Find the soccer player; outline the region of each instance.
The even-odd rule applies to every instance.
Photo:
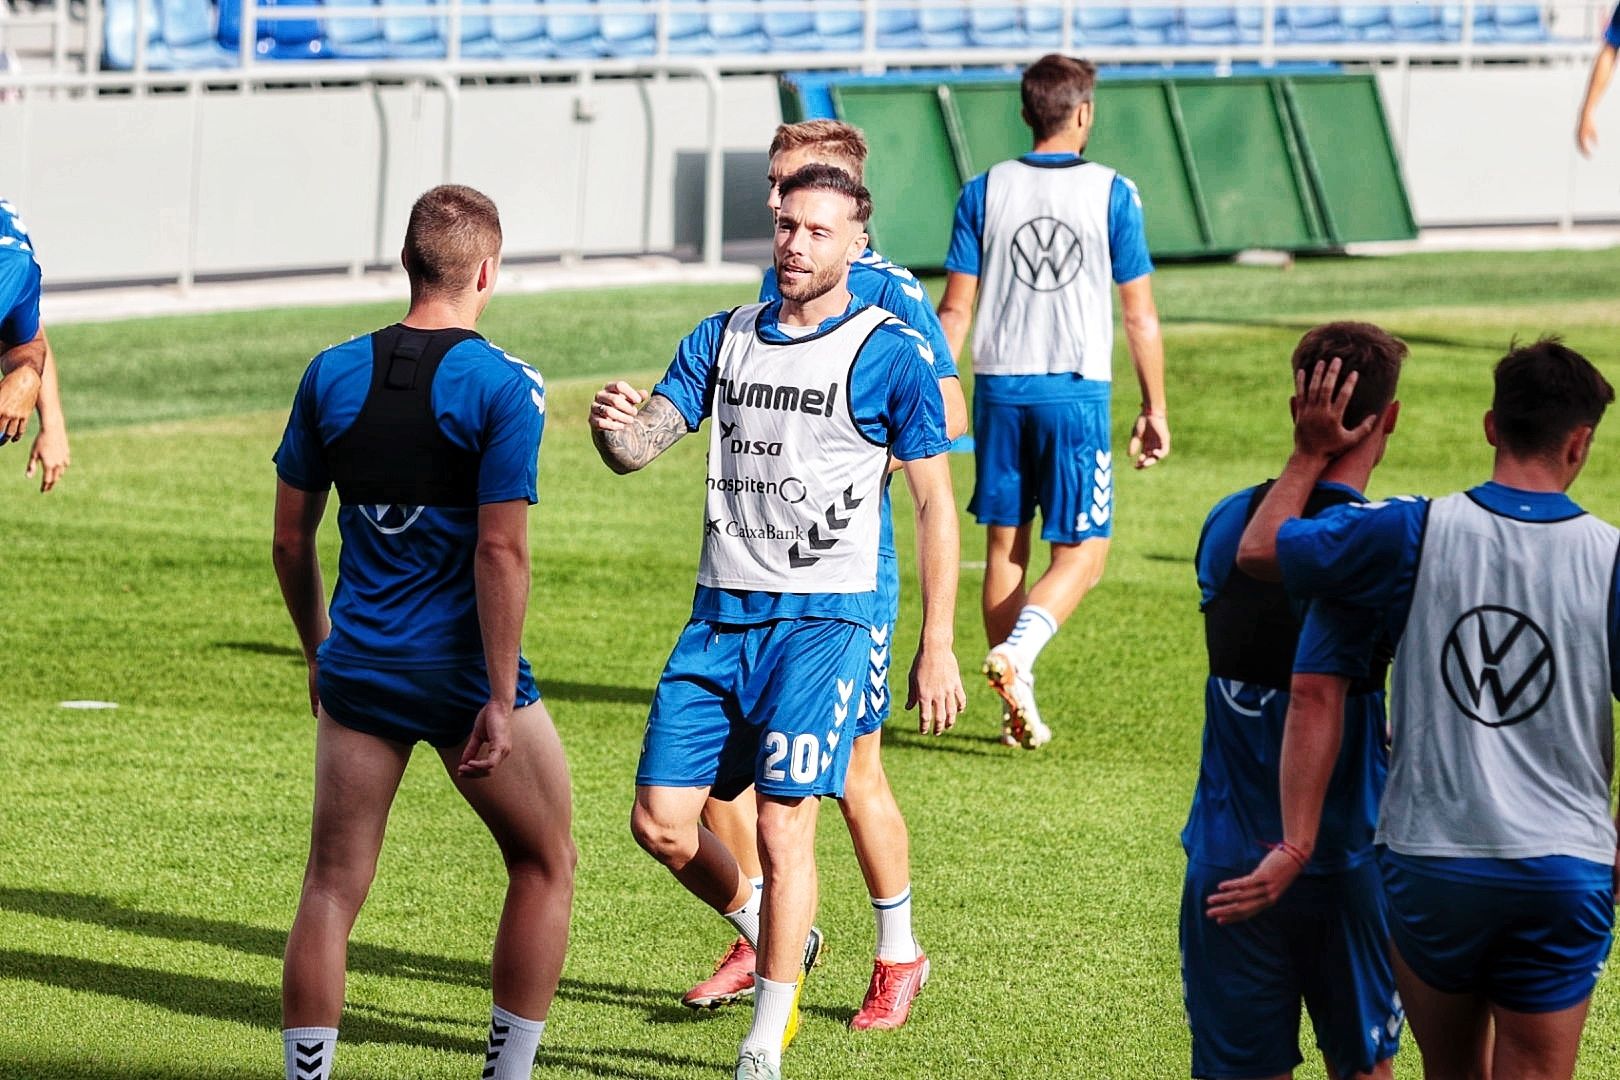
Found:
[[[1388,954],[1383,892],[1373,851],[1373,831],[1387,766],[1383,685],[1388,653],[1369,667],[1365,634],[1347,643],[1325,634],[1320,611],[1292,603],[1279,584],[1257,580],[1235,567],[1243,526],[1269,488],[1259,484],[1218,501],[1202,529],[1196,560],[1209,664],[1205,693],[1205,726],[1198,782],[1182,840],[1188,859],[1179,923],[1184,995],[1192,1037],[1192,1076],[1231,1080],[1288,1077],[1299,1063],[1300,1005],[1307,1010],[1331,1077],[1389,1078],[1402,1020]],[[1283,834],[1279,797],[1279,754],[1292,683],[1303,694],[1341,676],[1353,676],[1340,714],[1344,730],[1343,748],[1328,792],[1322,834],[1302,881],[1275,907],[1252,921],[1221,925],[1206,916],[1206,899],[1222,881],[1244,874]],[[1358,374],[1346,419],[1379,418],[1377,434],[1331,462],[1308,495],[1306,514],[1362,499],[1361,492],[1382,454],[1399,409],[1393,394],[1407,346],[1375,325],[1343,322],[1316,327],[1302,337],[1292,356],[1292,370],[1305,373],[1337,356],[1344,372]]]
[[[1142,399],[1129,447],[1137,468],[1152,466],[1171,449],[1163,386],[1163,354],[1140,203],[1134,184],[1113,170],[1081,157],[1092,127],[1095,68],[1086,62],[1050,54],[1029,67],[1022,79],[1023,120],[1034,130],[1034,152],[999,164],[967,183],[958,201],[939,316],[957,357],[978,309],[973,345],[976,482],[970,508],[988,529],[982,613],[990,648],[983,672],[1003,701],[1002,742],[1034,750],[1052,737],[1035,704],[1033,668],[1040,652],[1102,575],[1112,531],[1113,487],[1110,422],[1113,316],[1110,286],[1116,284]],[[1033,586],[1026,588],[1032,518],[1038,505],[1043,517],[1041,537],[1051,545],[1051,565]]]
[[[938,733],[951,726],[965,701],[951,644],[959,546],[948,464],[944,413],[930,352],[909,328],[848,292],[848,269],[865,249],[871,196],[849,173],[813,164],[785,179],[775,226],[774,262],[783,299],[710,316],[683,340],[666,375],[648,396],[621,381],[608,384],[593,401],[591,424],[599,454],[616,473],[640,469],[711,415],[704,540],[692,617],[678,640],[654,697],[639,767],[631,830],[640,844],[757,947],[754,1022],[738,1053],[737,1080],[778,1078],[783,1044],[792,1036],[817,894],[813,841],[819,796],[843,796],[854,731],[867,709],[872,627],[880,619],[878,575],[881,492],[891,456],[901,460],[916,503],[923,600],[922,640],[911,672],[908,706],[919,707],[921,730]],[[756,790],[758,847],[769,889],[758,890],[699,818],[709,793],[734,798],[752,782]]]
[[[494,289],[502,239],[495,204],[472,188],[441,185],[420,196],[411,212],[402,258],[411,286],[411,307],[401,323],[321,352],[304,373],[278,453],[274,561],[281,588],[308,662],[310,706],[317,719],[314,815],[309,862],[286,953],[282,994],[287,1080],[324,1080],[330,1073],[343,999],[347,939],[374,874],[390,804],[416,741],[433,745],[457,789],[489,828],[501,850],[510,877],[493,953],[493,1003],[484,1076],[488,1080],[528,1079],[563,962],[573,886],[569,777],[563,751],[519,646],[529,590],[528,506],[536,500],[537,457],[546,406],[540,374],[486,342],[473,330]],[[340,574],[328,619],[314,539],[333,484],[339,494]]]
[[[1617,56],[1620,52],[1620,6],[1617,6],[1604,32],[1602,42],[1595,56],[1578,118],[1576,138],[1578,148],[1583,155],[1590,158],[1598,143],[1595,115],[1596,109],[1613,77]]]
[[[1378,829],[1398,984],[1429,1077],[1571,1077],[1592,990],[1610,949],[1617,868],[1616,827],[1610,816],[1614,697],[1620,675],[1620,531],[1585,512],[1565,494],[1588,460],[1595,428],[1614,395],[1611,386],[1588,361],[1552,338],[1512,350],[1495,368],[1495,393],[1483,427],[1496,453],[1490,482],[1442,499],[1402,498],[1336,508],[1309,519],[1292,518],[1337,451],[1368,434],[1366,422],[1347,432],[1339,423],[1340,399],[1312,382],[1297,430],[1295,454],[1245,530],[1238,561],[1249,573],[1279,575],[1291,593],[1371,610],[1397,642],[1392,676],[1391,763]],[[1264,858],[1253,873],[1222,884],[1215,904],[1237,919],[1262,909],[1290,884],[1312,851],[1343,725],[1327,709],[1295,702],[1282,750],[1283,847]]]
[[[40,269],[24,230],[20,239],[10,225],[12,212],[0,213],[0,350],[0,409],[0,444],[20,440],[26,430],[28,418],[40,401],[49,374],[51,394],[55,389],[54,372],[48,362],[47,348],[40,322],[39,303],[41,279]],[[29,475],[33,467],[31,454]]]
[[[889,715],[888,674],[891,640],[898,619],[899,575],[887,484],[883,490],[879,559],[880,621],[870,628],[870,673],[861,688],[867,699],[864,715],[856,724],[844,795],[839,801],[867,887],[877,925],[875,965],[863,1003],[849,1023],[857,1030],[896,1028],[905,1023],[914,999],[929,978],[930,966],[912,931],[908,832],[880,758],[881,730]],[[961,383],[938,320],[922,286],[913,275],[867,248],[850,267],[847,288],[859,300],[892,313],[925,340],[945,408],[947,435],[953,439],[966,430],[966,409]],[[781,207],[780,182],[808,164],[834,165],[861,181],[868,149],[860,129],[834,119],[779,125],[770,147],[768,207],[774,215]],[[703,824],[731,851],[757,891],[762,887],[753,800],[746,794],[730,801],[712,798],[704,805]],[[752,994],[755,953],[747,938],[738,936],[716,966],[713,975],[688,991],[682,1002],[693,1008],[715,1008]],[[767,271],[758,298],[764,303],[782,299],[774,266]]]
[[[71,462],[69,445],[60,395],[54,355],[42,326],[39,331],[39,339],[44,349],[43,368],[36,406],[40,428],[31,448],[25,473],[31,479],[37,467],[40,471],[42,493],[52,490]],[[8,200],[0,199],[0,248],[17,248],[27,252],[37,260],[37,253],[27,229],[14,205]]]

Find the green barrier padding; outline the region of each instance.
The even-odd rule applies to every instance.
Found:
[[[1031,131],[1021,120],[1021,99],[1017,83],[951,86],[951,96],[961,122],[968,165],[965,171],[968,178],[984,172],[998,162],[1019,156],[1029,151],[1031,146]]]
[[[944,264],[960,182],[953,148],[935,83],[926,85],[833,87],[833,97],[840,117],[864,130],[871,150],[864,181],[872,193],[875,208],[871,232],[873,244],[888,259],[907,266],[937,267]]]
[[[1286,116],[1281,114],[1268,79],[1219,80],[1176,83],[1172,92],[1179,105],[1213,236],[1212,250],[1233,251],[1248,248],[1310,249],[1323,244],[1305,202],[1311,196],[1298,179],[1290,153]]]
[[[1133,83],[1110,83],[1099,87],[1095,122],[1085,156],[1117,170],[1136,184],[1144,206],[1144,219],[1150,251],[1157,256],[1190,256],[1210,252],[1213,243],[1202,220],[1193,175],[1189,172],[1166,81],[1156,80]]]
[[[1412,238],[1417,231],[1375,80],[1368,76],[1286,79],[1281,83],[1292,108],[1302,150],[1311,173],[1329,235],[1335,244]]]

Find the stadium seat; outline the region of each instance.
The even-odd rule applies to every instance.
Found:
[[[106,0],[103,27],[103,65],[109,69],[130,70],[134,68],[137,36],[137,0]],[[149,68],[167,68],[169,64],[168,50],[163,40],[161,15],[156,0],[138,0],[145,4],[145,17],[146,63]]]
[[[1338,6],[1310,5],[1284,5],[1279,11],[1278,39],[1302,43],[1330,43],[1342,41],[1345,37]]]
[[[602,56],[607,44],[603,41],[599,14],[584,9],[596,7],[596,0],[542,0],[543,6],[562,11],[548,11],[545,17],[547,35],[553,54],[560,57],[580,58]]]
[[[1260,43],[1263,38],[1264,8],[1257,6],[1240,6],[1235,11],[1239,43],[1248,44]]]
[[[854,52],[862,49],[864,44],[864,14],[857,8],[824,12],[817,9],[814,15],[815,34],[820,40],[824,50]]]
[[[492,0],[462,0],[458,49],[461,56],[471,58],[497,58],[501,55],[500,44],[493,36],[492,18],[486,10]],[[457,30],[446,23],[445,31],[447,42]]]
[[[235,50],[226,51],[215,41],[216,23],[215,11],[209,0],[160,0],[161,40],[167,51],[166,66],[177,69],[194,69],[226,66],[235,62]]]
[[[892,49],[914,49],[924,45],[917,9],[908,7],[895,7],[883,6],[877,10],[877,44],[879,48]]]
[[[1128,10],[1132,42],[1139,45],[1160,45],[1177,43],[1184,40],[1181,25],[1181,14],[1179,9],[1166,7],[1142,7],[1133,6]]]
[[[1548,39],[1548,29],[1543,17],[1543,9],[1540,5],[1512,4],[1493,4],[1494,22],[1497,40],[1508,42],[1539,42]]]
[[[328,56],[328,48],[320,22],[311,18],[303,19],[264,21],[257,24],[256,56],[264,59],[307,60]],[[238,51],[241,31],[242,5],[256,0],[222,0],[219,9],[217,37],[220,44],[224,49],[234,54]],[[257,8],[291,7],[310,8],[319,6],[318,0],[258,0]]]
[[[600,31],[605,53],[611,56],[637,56],[654,54],[657,47],[657,20],[655,0],[611,0],[611,4],[621,10],[604,12],[600,20]],[[644,10],[626,10],[632,7]]]
[[[1431,42],[1444,40],[1446,35],[1440,7],[1436,5],[1399,3],[1391,7],[1391,23],[1395,40],[1415,42]]]
[[[800,0],[763,0],[762,25],[772,51],[812,51],[824,47],[815,30],[815,13]]]
[[[722,0],[728,5],[708,12],[709,32],[713,35],[715,51],[725,54],[764,52],[769,45],[764,29],[762,13],[757,0]],[[738,9],[735,5],[739,2],[747,3],[749,9]],[[705,5],[709,7],[709,0],[705,0]]]
[[[969,13],[968,39],[972,45],[983,47],[1015,48],[1024,46],[1028,40],[1025,29],[1020,23],[1018,8],[998,5],[973,4]],[[1052,24],[1054,29],[1060,28],[1060,19]]]
[[[666,35],[668,51],[672,54],[712,54],[716,49],[716,43],[710,28],[708,13],[701,8],[702,0],[674,0],[668,9]]]
[[[436,58],[444,56],[446,51],[444,19],[425,15],[394,15],[382,19],[387,56],[401,59]],[[409,0],[414,4],[426,3],[436,4],[439,0]]]
[[[387,45],[380,20],[373,18],[361,18],[323,19],[329,50],[334,57],[345,59],[374,59],[387,55]],[[369,9],[375,7],[375,0],[323,0],[326,7],[337,9]]]
[[[1390,7],[1381,5],[1350,5],[1340,7],[1340,20],[1346,40],[1366,42],[1384,42],[1392,40],[1395,32],[1391,19]]]
[[[1061,46],[1063,27],[1063,9],[1056,6],[1034,5],[1024,8],[1022,23],[1029,44],[1033,46]]]
[[[1074,18],[1075,41],[1081,45],[1133,45],[1135,40],[1131,22],[1131,9],[1120,7],[1086,7],[1078,8]]]
[[[1183,8],[1183,32],[1188,43],[1208,45],[1235,44],[1240,39],[1236,11],[1230,7],[1196,5]]]
[[[536,0],[532,0],[533,14],[496,15],[491,18],[491,31],[500,55],[509,58],[537,58],[553,56],[553,50],[546,32],[546,25],[540,4]],[[502,0],[504,4],[513,0]]]
[[[969,44],[969,14],[965,6],[922,8],[918,14],[918,27],[924,48],[963,48]]]

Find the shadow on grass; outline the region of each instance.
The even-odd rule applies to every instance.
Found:
[[[274,657],[287,658],[302,661],[304,656],[298,648],[283,644],[253,641],[220,641],[212,643],[214,648]]]
[[[605,702],[646,706],[651,704],[653,693],[652,687],[632,687],[583,683],[550,678],[537,672],[536,679],[543,699],[578,702]]]
[[[1005,754],[1008,748],[1000,745],[999,734],[979,734],[960,731],[960,727],[965,721],[958,720],[958,728],[941,736],[927,736],[905,728],[885,727],[883,744],[886,749],[916,750],[934,753],[949,753],[973,756],[993,757]]]

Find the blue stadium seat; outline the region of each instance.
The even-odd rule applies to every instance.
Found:
[[[1075,40],[1080,45],[1125,45],[1134,44],[1135,38],[1131,23],[1131,9],[1120,7],[1093,7],[1085,6],[1077,9],[1074,20]]]
[[[729,54],[763,52],[770,46],[764,30],[763,17],[757,0],[740,0],[746,2],[751,10],[741,10],[736,8],[711,10],[708,15],[708,26],[715,43],[715,50],[720,53]],[[728,0],[734,4],[739,0]]]
[[[1019,18],[1019,10],[1014,7],[998,6],[990,7],[977,4],[971,7],[969,15],[968,38],[974,46],[1009,48],[1023,47],[1029,40]],[[1061,15],[1052,25],[1054,29],[1060,29]]]
[[[878,47],[888,49],[912,49],[922,47],[923,43],[917,8],[881,6],[876,13]]]
[[[553,54],[560,57],[594,57],[603,55],[606,45],[601,36],[600,16],[593,12],[583,12],[578,9],[596,7],[596,0],[542,0],[545,7],[552,8],[564,8],[566,13],[546,12],[547,35]]]
[[[1254,44],[1261,42],[1263,38],[1264,10],[1261,6],[1239,6],[1235,11],[1239,43]]]
[[[1157,45],[1178,43],[1183,40],[1179,9],[1166,7],[1143,7],[1131,6],[1129,20],[1133,43],[1141,45]]]
[[[632,5],[643,10],[620,10],[615,13],[603,12],[600,21],[600,32],[606,54],[612,56],[631,56],[652,55],[656,50],[657,16],[655,10],[655,0],[610,0],[616,6]]]
[[[533,13],[493,16],[491,20],[492,35],[500,55],[509,58],[537,58],[553,56],[553,50],[546,32],[546,23],[539,0],[532,0]],[[504,4],[514,0],[503,0]]]
[[[1446,36],[1446,29],[1443,23],[1441,9],[1438,5],[1401,3],[1391,6],[1391,21],[1394,38],[1399,41],[1432,42],[1444,40]]]
[[[1022,23],[1030,45],[1041,46],[1061,46],[1063,26],[1063,12],[1060,7],[1032,5],[1024,9]]]
[[[145,16],[146,64],[152,68],[167,68],[169,64],[168,48],[163,42],[161,13],[155,0],[106,0],[103,21],[103,64],[108,69],[129,70],[134,68],[137,36],[137,1],[145,4]]]
[[[166,59],[169,67],[179,69],[194,69],[225,66],[235,63],[235,50],[226,51],[215,41],[216,23],[215,11],[209,0],[160,0],[161,41],[169,53]]]
[[[1234,44],[1240,39],[1236,11],[1230,7],[1194,5],[1183,8],[1183,32],[1188,43],[1209,45]]]
[[[924,47],[935,48],[963,48],[969,44],[969,15],[965,6],[923,8],[918,12],[918,28]]]
[[[498,58],[501,54],[500,43],[494,38],[492,17],[483,9],[488,7],[492,0],[462,0],[460,27],[459,54],[464,57],[485,59]],[[445,31],[447,42],[456,29],[446,24]]]
[[[772,51],[813,51],[823,47],[822,39],[815,33],[815,14],[800,0],[763,0],[763,28]],[[772,10],[781,7],[785,10]]]
[[[387,55],[387,45],[380,20],[372,18],[323,19],[329,50],[334,57],[345,59],[374,59]],[[338,9],[369,9],[376,6],[375,0],[323,0],[326,7]]]
[[[1309,5],[1284,5],[1280,10],[1278,38],[1301,43],[1330,43],[1342,41],[1345,35],[1337,6]]]
[[[864,18],[861,10],[818,11],[814,15],[815,34],[821,39],[822,47],[830,51],[859,51],[864,45]]]
[[[1510,42],[1539,42],[1548,39],[1548,29],[1543,17],[1543,7],[1533,4],[1493,4],[1494,23],[1498,40]]]
[[[395,15],[383,18],[383,30],[388,56],[394,58],[438,58],[446,54],[443,19],[422,15]],[[411,0],[412,3],[437,3],[439,0]]]
[[[310,18],[259,22],[257,28],[256,55],[263,59],[306,60],[328,56],[328,48],[320,22]],[[222,0],[219,9],[217,38],[221,46],[234,54],[239,46],[243,3],[251,3],[255,0]],[[258,0],[258,8],[290,7],[311,8],[319,6],[318,0]]]
[[[1366,42],[1385,42],[1393,40],[1395,32],[1391,19],[1391,11],[1388,5],[1349,5],[1340,7],[1340,20],[1346,40]]]

